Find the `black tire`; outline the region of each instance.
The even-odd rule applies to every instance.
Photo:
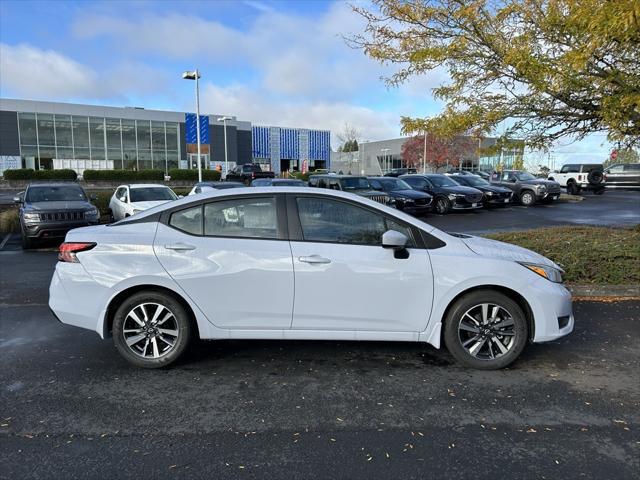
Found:
[[[520,203],[524,206],[528,207],[534,205],[536,201],[536,198],[534,192],[530,190],[524,190],[520,193],[519,197]]]
[[[109,213],[109,223],[114,223],[115,221],[115,220],[112,210],[109,210],[108,215]]]
[[[35,243],[34,241],[23,234],[22,233],[21,240],[21,245],[23,250],[29,250],[34,248],[35,247]]]
[[[587,178],[587,180],[589,184],[594,185],[599,185],[603,182],[604,178],[604,175],[602,171],[598,170],[592,170],[588,173]]]
[[[445,319],[444,332],[444,342],[448,350],[458,362],[467,367],[484,370],[493,370],[506,367],[516,360],[522,352],[528,341],[528,325],[527,320],[520,306],[512,299],[497,291],[488,289],[474,291],[459,298],[451,307]],[[476,312],[479,307],[482,313],[482,304],[490,305],[487,309],[489,316],[493,311],[493,306],[499,306],[502,310],[497,311],[500,316],[496,323],[488,323],[484,326],[479,326],[476,330],[487,330],[495,325],[506,323],[512,318],[513,324],[501,329],[510,328],[509,335],[493,337],[499,342],[507,341],[507,345],[503,344],[507,351],[503,354],[495,341],[490,338],[487,340],[478,333],[479,338],[473,338],[476,333],[459,328],[465,319],[465,328],[469,325],[475,326],[466,314]],[[484,338],[484,342],[474,354],[470,353]],[[469,350],[463,345],[463,341],[469,345]],[[494,348],[494,358],[491,358],[491,352]],[[479,319],[481,324],[482,319],[480,314]]]
[[[577,195],[579,191],[579,190],[575,182],[573,181],[571,181],[567,183],[567,193],[571,195]]]
[[[445,197],[439,196],[441,197],[437,197],[434,203],[434,209],[435,213],[442,215],[444,215],[448,213],[451,207],[451,204],[449,200]]]
[[[113,338],[116,349],[127,361],[136,366],[144,368],[160,368],[168,366],[178,360],[187,348],[191,340],[193,332],[190,316],[180,302],[173,297],[164,293],[156,291],[144,291],[134,294],[123,302],[116,312],[113,324]],[[164,308],[155,325],[151,321],[158,305]],[[129,316],[132,311],[136,312],[137,318],[145,323],[147,330],[137,323]],[[176,331],[175,336],[158,331],[161,325],[166,325],[165,331]],[[126,342],[141,335],[145,336],[130,347]],[[141,318],[141,305],[145,305],[148,322]],[[165,315],[165,310],[173,315],[162,324],[162,319]],[[135,332],[130,329],[132,324],[141,331]],[[128,327],[129,336],[125,337],[124,327]],[[173,339],[173,346],[168,345]],[[144,352],[138,351],[144,347]],[[155,330],[155,336],[153,331],[152,326]]]

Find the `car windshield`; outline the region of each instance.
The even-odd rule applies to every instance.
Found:
[[[387,191],[387,192],[399,190],[410,190],[413,188],[403,180],[399,179],[381,179],[379,181],[382,186],[383,190]]]
[[[525,181],[532,180],[536,180],[536,177],[531,174],[527,172],[516,172],[515,175],[518,180]]]
[[[134,188],[130,189],[130,201],[132,202],[174,200],[178,197],[174,193],[169,187],[147,187],[145,188]]]
[[[242,167],[244,172],[261,172],[261,169],[259,165],[243,165]]]
[[[459,184],[454,181],[448,177],[447,177],[443,175],[435,175],[427,177],[429,178],[429,179],[435,186],[440,187],[459,186]]]
[[[464,176],[464,183],[471,186],[485,186],[490,184],[485,180],[479,177],[477,177],[473,175],[468,175],[470,176]]]
[[[66,201],[86,201],[87,199],[83,190],[77,186],[33,186],[28,188],[25,201],[30,203],[43,202]]]
[[[352,190],[371,189],[369,182],[366,178],[357,177],[355,178],[345,178],[341,179],[341,185],[344,190]]]

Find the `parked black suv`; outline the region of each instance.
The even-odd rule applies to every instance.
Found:
[[[25,192],[14,198],[14,202],[20,204],[19,216],[22,236],[22,245],[24,249],[32,248],[38,240],[63,238],[69,230],[79,227],[98,224],[100,217],[98,209],[92,204],[84,191],[79,185],[71,183],[40,183],[29,185]]]
[[[460,185],[447,176],[439,174],[416,174],[412,175],[404,175],[400,177],[414,189],[428,193],[433,196],[434,209],[437,214],[445,214],[452,210],[466,210],[482,208],[483,193],[477,189]]]
[[[497,185],[493,185],[481,177],[474,175],[461,175],[456,173],[449,176],[461,185],[479,189],[483,194],[483,203],[485,207],[494,206],[504,206],[510,204],[513,193],[511,189]]]
[[[518,199],[521,204],[525,206],[531,206],[538,202],[548,203],[559,199],[561,192],[560,184],[554,181],[546,180],[537,178],[528,172],[517,170],[506,170],[501,173],[497,172],[492,175],[491,180],[492,184],[506,187],[510,189],[514,192],[514,198]]]
[[[371,186],[376,190],[385,192],[394,199],[396,208],[410,214],[419,215],[428,213],[431,209],[433,197],[428,193],[415,190],[408,184],[401,179],[392,177],[368,177]]]
[[[309,187],[326,188],[353,193],[389,206],[394,206],[395,202],[387,193],[374,190],[366,177],[360,176],[327,174],[323,175],[311,175],[309,178]]]

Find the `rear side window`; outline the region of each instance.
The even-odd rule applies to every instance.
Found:
[[[202,235],[202,206],[198,206],[172,213],[169,221],[169,225],[181,231],[194,235]]]
[[[624,165],[624,171],[629,171],[640,172],[640,164],[628,164]]]
[[[270,197],[262,198],[247,198],[215,202],[206,204],[204,208],[204,235],[209,236],[254,238],[271,239],[277,239],[277,215],[275,199]]]

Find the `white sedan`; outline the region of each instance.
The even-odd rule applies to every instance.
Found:
[[[175,200],[179,197],[168,187],[160,184],[133,184],[129,185],[121,185],[115,191],[110,200],[109,207],[111,217],[111,221],[117,221],[136,214],[156,206],[161,205],[169,201]]]
[[[554,340],[573,331],[572,297],[562,283],[562,269],[545,257],[520,247],[471,236],[447,234],[399,211],[355,195],[332,190],[289,187],[259,187],[207,192],[151,209],[113,225],[91,226],[70,231],[60,249],[59,260],[51,283],[49,306],[63,323],[94,330],[103,338],[112,336],[119,353],[136,366],[155,368],[177,361],[194,337],[205,339],[289,339],[422,341],[439,348],[442,342],[461,364],[483,370],[509,366],[529,343]]]

